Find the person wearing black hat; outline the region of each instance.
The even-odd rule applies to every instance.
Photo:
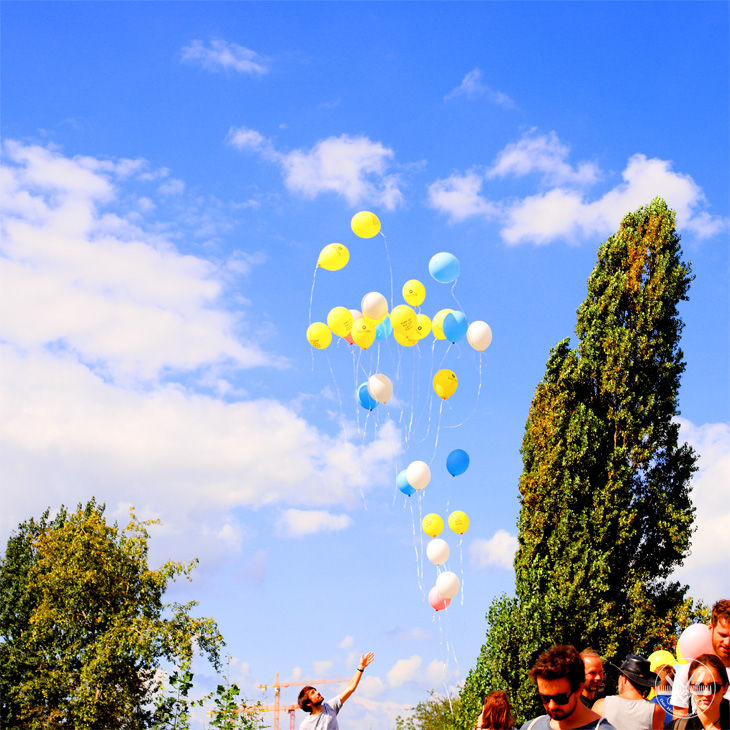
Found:
[[[650,662],[642,656],[630,654],[619,668],[618,688],[620,693],[616,696],[610,696],[597,700],[592,709],[603,716],[618,730],[659,730],[664,726],[665,718],[664,712],[660,706],[645,699],[651,689],[658,685],[658,676],[650,670]]]

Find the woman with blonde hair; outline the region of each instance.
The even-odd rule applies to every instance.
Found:
[[[511,706],[506,692],[502,691],[494,691],[485,699],[482,712],[477,725],[477,730],[513,730],[514,726],[514,722],[511,712]]]

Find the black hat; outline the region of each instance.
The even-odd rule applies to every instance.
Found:
[[[634,683],[643,687],[654,688],[659,682],[658,675],[650,670],[650,664],[649,660],[639,655],[629,654],[626,659],[619,668],[619,671],[626,677]]]

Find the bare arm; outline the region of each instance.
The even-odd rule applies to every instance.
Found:
[[[673,715],[675,718],[687,716],[688,714],[688,708],[684,707],[673,706]]]
[[[665,713],[662,707],[657,704],[654,709],[652,726],[652,730],[660,730],[664,727]]]
[[[370,653],[361,655],[360,662],[358,668],[353,675],[344,692],[340,696],[341,703],[343,703],[351,696],[359,684],[364,670],[374,659],[374,655],[371,651]]]

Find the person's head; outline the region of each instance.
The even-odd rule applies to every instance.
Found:
[[[555,720],[564,720],[574,713],[579,702],[579,696],[584,684],[585,671],[583,661],[577,650],[572,645],[556,645],[539,656],[538,660],[529,672],[530,679],[535,682],[539,696],[548,715]]]
[[[586,649],[579,654],[584,662],[585,680],[584,693],[594,693],[598,691],[604,679],[604,672],[602,659],[598,653],[592,649]]]
[[[711,638],[714,653],[720,658],[726,667],[730,666],[730,600],[724,599],[715,603],[712,610],[710,625]]]
[[[480,727],[486,730],[511,730],[514,726],[514,721],[511,712],[511,706],[506,692],[500,691],[494,691],[485,699],[482,712],[480,719]]]
[[[728,687],[728,678],[725,666],[720,658],[715,654],[703,654],[694,659],[690,664],[688,673],[690,693],[699,713],[706,715],[713,718],[716,714],[719,718],[720,703]]]
[[[322,695],[312,686],[305,686],[300,692],[298,696],[298,705],[305,713],[311,713],[314,706],[322,703],[323,699]]]
[[[626,694],[628,690],[632,689],[645,699],[650,690],[657,686],[659,682],[659,678],[650,668],[650,662],[645,658],[639,655],[629,654],[626,659],[619,668],[619,677],[618,686],[620,695]]]

